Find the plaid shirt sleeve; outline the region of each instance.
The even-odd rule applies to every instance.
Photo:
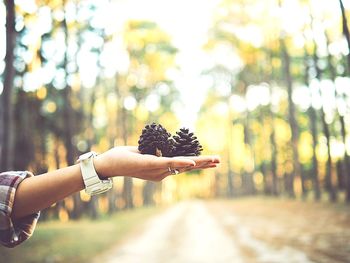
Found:
[[[0,173],[0,244],[7,247],[14,247],[18,245],[29,238],[32,234],[35,228],[37,221],[39,217],[40,213],[36,213],[16,220],[11,219],[11,214],[17,188],[21,181],[34,175],[29,172],[24,171],[18,172],[10,171],[12,172],[8,172]]]

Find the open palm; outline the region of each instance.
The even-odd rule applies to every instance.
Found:
[[[116,147],[96,157],[95,162],[95,167],[99,175],[103,177],[128,176],[153,181],[159,181],[172,174],[170,170],[176,169],[179,173],[192,170],[210,168],[216,167],[220,161],[217,156],[206,156],[184,157],[158,157],[153,155],[141,154],[135,146],[119,146],[121,147]]]

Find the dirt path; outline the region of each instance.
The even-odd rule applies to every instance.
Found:
[[[261,259],[257,249],[250,249],[252,241],[244,242],[244,231],[260,243],[266,244],[278,251],[294,249],[305,253],[311,261],[322,263],[350,263],[350,206],[342,204],[337,204],[308,202],[304,202],[287,199],[286,200],[270,199],[246,198],[233,201],[215,201],[208,204],[211,214],[221,217],[231,215],[232,220],[240,223],[238,228],[230,227],[230,221],[226,225],[226,229],[232,233],[232,236],[240,236],[242,247],[241,251],[256,255],[258,259]]]
[[[200,201],[187,201],[174,206],[147,222],[140,233],[135,234],[118,247],[107,254],[99,258],[99,262],[107,262],[130,263],[134,262],[151,263],[222,263],[232,262],[236,263],[245,262],[271,263],[275,262],[292,263],[299,263],[318,262],[310,258],[306,251],[288,242],[282,242],[277,245],[267,238],[261,238],[256,233],[256,227],[261,227],[261,223],[270,218],[265,216],[256,216],[255,224],[245,219],[246,214],[230,203],[225,201],[204,202]],[[277,232],[282,227],[276,225]],[[342,261],[328,261],[332,262],[344,262]],[[272,237],[277,235],[273,232]]]

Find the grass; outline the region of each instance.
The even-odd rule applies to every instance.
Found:
[[[88,262],[88,260],[117,244],[123,238],[134,228],[138,225],[144,222],[145,218],[159,212],[159,208],[141,208],[133,210],[120,212],[110,217],[107,217],[96,221],[85,219],[77,221],[71,221],[64,223],[56,221],[46,222],[39,222],[33,236],[28,240],[22,244],[12,249],[0,247],[0,262],[15,263],[48,262],[69,262],[73,263]]]

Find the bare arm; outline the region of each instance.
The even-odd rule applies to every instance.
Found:
[[[69,167],[64,168],[50,172],[37,176],[31,177],[22,181],[17,190],[13,207],[12,218],[19,218],[41,210],[48,207],[58,201],[63,199],[68,196],[85,188],[84,185],[81,174],[79,165],[74,165]]]
[[[214,167],[219,163],[219,159],[213,156],[170,158],[139,154],[136,147],[116,147],[96,157],[94,161],[95,168],[100,177],[130,176],[146,180],[159,181],[170,175],[168,167],[184,172],[194,169],[202,169]],[[79,164],[64,168],[26,179],[18,186],[13,207],[12,218],[19,218],[41,210],[74,193],[84,189],[84,185]]]

